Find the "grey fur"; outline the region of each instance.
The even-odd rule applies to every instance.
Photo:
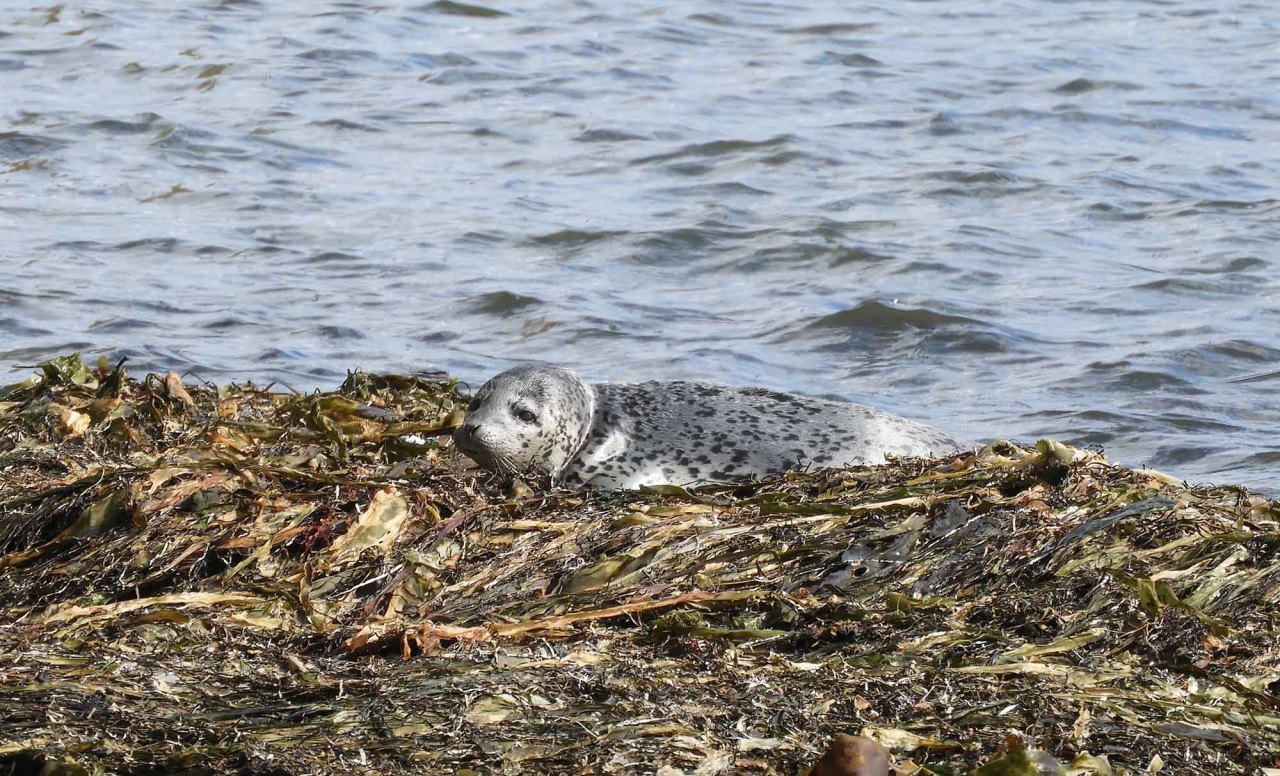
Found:
[[[799,468],[883,462],[886,456],[931,456],[971,448],[971,443],[903,418],[857,404],[795,396],[757,388],[738,388],[692,382],[586,383],[569,370],[544,364],[516,367],[494,377],[476,393],[463,426],[454,433],[456,445],[483,467],[502,474],[545,475],[554,483],[603,489],[633,489],[643,485],[724,483],[768,476]]]

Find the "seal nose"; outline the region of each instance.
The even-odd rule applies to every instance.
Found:
[[[476,438],[479,428],[479,424],[464,421],[464,423],[455,430],[453,437],[455,443],[463,452],[470,453],[475,451],[478,445]]]

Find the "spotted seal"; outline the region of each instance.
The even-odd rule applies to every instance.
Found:
[[[607,489],[634,489],[645,485],[727,483],[807,467],[883,462],[886,456],[925,456],[948,453],[970,447],[969,443],[942,432],[866,406],[790,395],[760,388],[739,388],[694,382],[586,383],[568,369],[547,365],[525,365],[497,374],[474,395],[464,422],[453,434],[457,447],[483,467],[503,475],[544,475],[556,484]]]

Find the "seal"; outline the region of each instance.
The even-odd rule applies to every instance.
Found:
[[[696,382],[586,383],[570,370],[550,365],[525,365],[495,375],[473,397],[464,422],[454,433],[455,446],[484,468],[504,476],[545,477],[551,484],[612,490],[660,484],[690,485],[737,482],[803,468],[882,463],[886,456],[932,456],[973,447],[970,443],[913,421],[858,404],[796,396],[759,388],[738,388]]]

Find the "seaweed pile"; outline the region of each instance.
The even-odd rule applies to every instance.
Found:
[[[975,455],[808,472],[737,487],[593,494],[502,488],[466,468],[446,440],[468,398],[446,375],[352,376],[335,392],[295,394],[254,387],[197,385],[170,374],[135,380],[104,362],[90,370],[75,356],[47,362],[38,375],[0,391],[0,772],[86,773],[796,773],[814,762],[835,733],[861,733],[890,750],[899,774],[1255,774],[1280,766],[1280,506],[1237,487],[1194,487],[1160,474],[1112,466],[1100,454],[1045,441],[1030,448],[1000,441]]]

